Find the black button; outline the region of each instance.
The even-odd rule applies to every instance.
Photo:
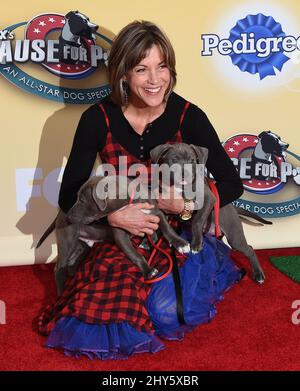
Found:
[[[145,148],[142,146],[140,146],[140,149],[143,150]]]
[[[145,132],[145,133],[149,133],[149,129],[148,128]]]
[[[142,154],[141,153],[140,158],[143,158],[145,156]]]
[[[143,141],[143,137],[140,137],[140,141]]]

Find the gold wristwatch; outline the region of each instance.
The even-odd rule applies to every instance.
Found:
[[[178,215],[180,216],[181,220],[186,221],[190,219],[191,219],[193,213],[194,207],[194,200],[184,199],[184,208],[182,212]]]

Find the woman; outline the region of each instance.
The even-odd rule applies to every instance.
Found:
[[[229,248],[212,237],[205,237],[203,252],[199,254],[190,254],[188,258],[176,253],[182,289],[183,309],[178,320],[176,295],[171,275],[151,286],[144,283],[140,270],[127,259],[116,246],[108,243],[94,244],[87,258],[80,265],[75,276],[68,278],[65,289],[54,305],[46,309],[40,319],[39,332],[50,334],[45,346],[64,349],[65,354],[78,356],[84,354],[93,358],[123,358],[137,352],[155,352],[165,347],[158,337],[169,339],[182,339],[185,332],[200,324],[209,320],[215,315],[215,303],[221,299],[223,292],[240,279],[240,273],[228,256]],[[109,56],[108,69],[112,91],[110,97],[91,107],[83,113],[76,132],[70,156],[64,174],[59,197],[59,205],[64,212],[68,211],[76,201],[77,191],[90,175],[98,152],[103,163],[110,163],[114,165],[118,174],[118,156],[127,156],[128,164],[149,162],[149,151],[161,143],[184,142],[206,147],[209,151],[207,167],[214,177],[219,193],[221,207],[240,196],[243,190],[241,181],[231,161],[222,147],[215,131],[203,111],[173,92],[176,82],[175,55],[169,40],[157,26],[149,22],[137,21],[124,27],[115,39]],[[153,233],[158,227],[158,217],[143,213],[141,209],[151,209],[151,204],[143,203],[128,206],[109,215],[107,221],[111,226],[123,228],[134,235],[133,242],[138,247],[144,235]],[[174,194],[174,189],[170,188],[170,199],[159,199],[159,207],[174,217],[180,230],[182,224],[177,216],[183,213],[192,213],[193,206]],[[158,253],[153,260],[153,266],[164,272],[168,266],[166,258]],[[143,248],[138,249],[149,259],[150,254]],[[162,246],[170,252],[168,244]],[[183,235],[188,239],[188,233],[184,231]]]

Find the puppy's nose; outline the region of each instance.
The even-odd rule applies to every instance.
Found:
[[[280,143],[280,147],[285,150],[289,148],[289,144],[285,143]]]
[[[88,26],[93,30],[95,31],[98,30],[99,26],[99,25],[94,24],[90,22],[88,22]]]

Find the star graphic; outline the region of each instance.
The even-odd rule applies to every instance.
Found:
[[[234,152],[235,151],[234,148],[229,148],[228,151],[230,152]]]
[[[34,31],[34,33],[38,33],[37,34],[41,32],[38,28],[35,28]]]
[[[233,144],[237,146],[241,144],[237,141],[236,140]]]
[[[246,137],[245,138],[244,136],[242,141],[244,142],[248,142],[250,140]]]
[[[51,17],[51,18],[48,19],[49,22],[54,23],[55,21],[55,19]]]
[[[65,24],[66,23],[64,18],[63,20],[62,18],[61,23],[61,24]]]
[[[44,27],[45,25],[46,27],[46,23],[44,21],[40,21],[39,24],[39,25]]]
[[[258,139],[255,139],[254,142],[255,143],[257,144],[259,141]]]

